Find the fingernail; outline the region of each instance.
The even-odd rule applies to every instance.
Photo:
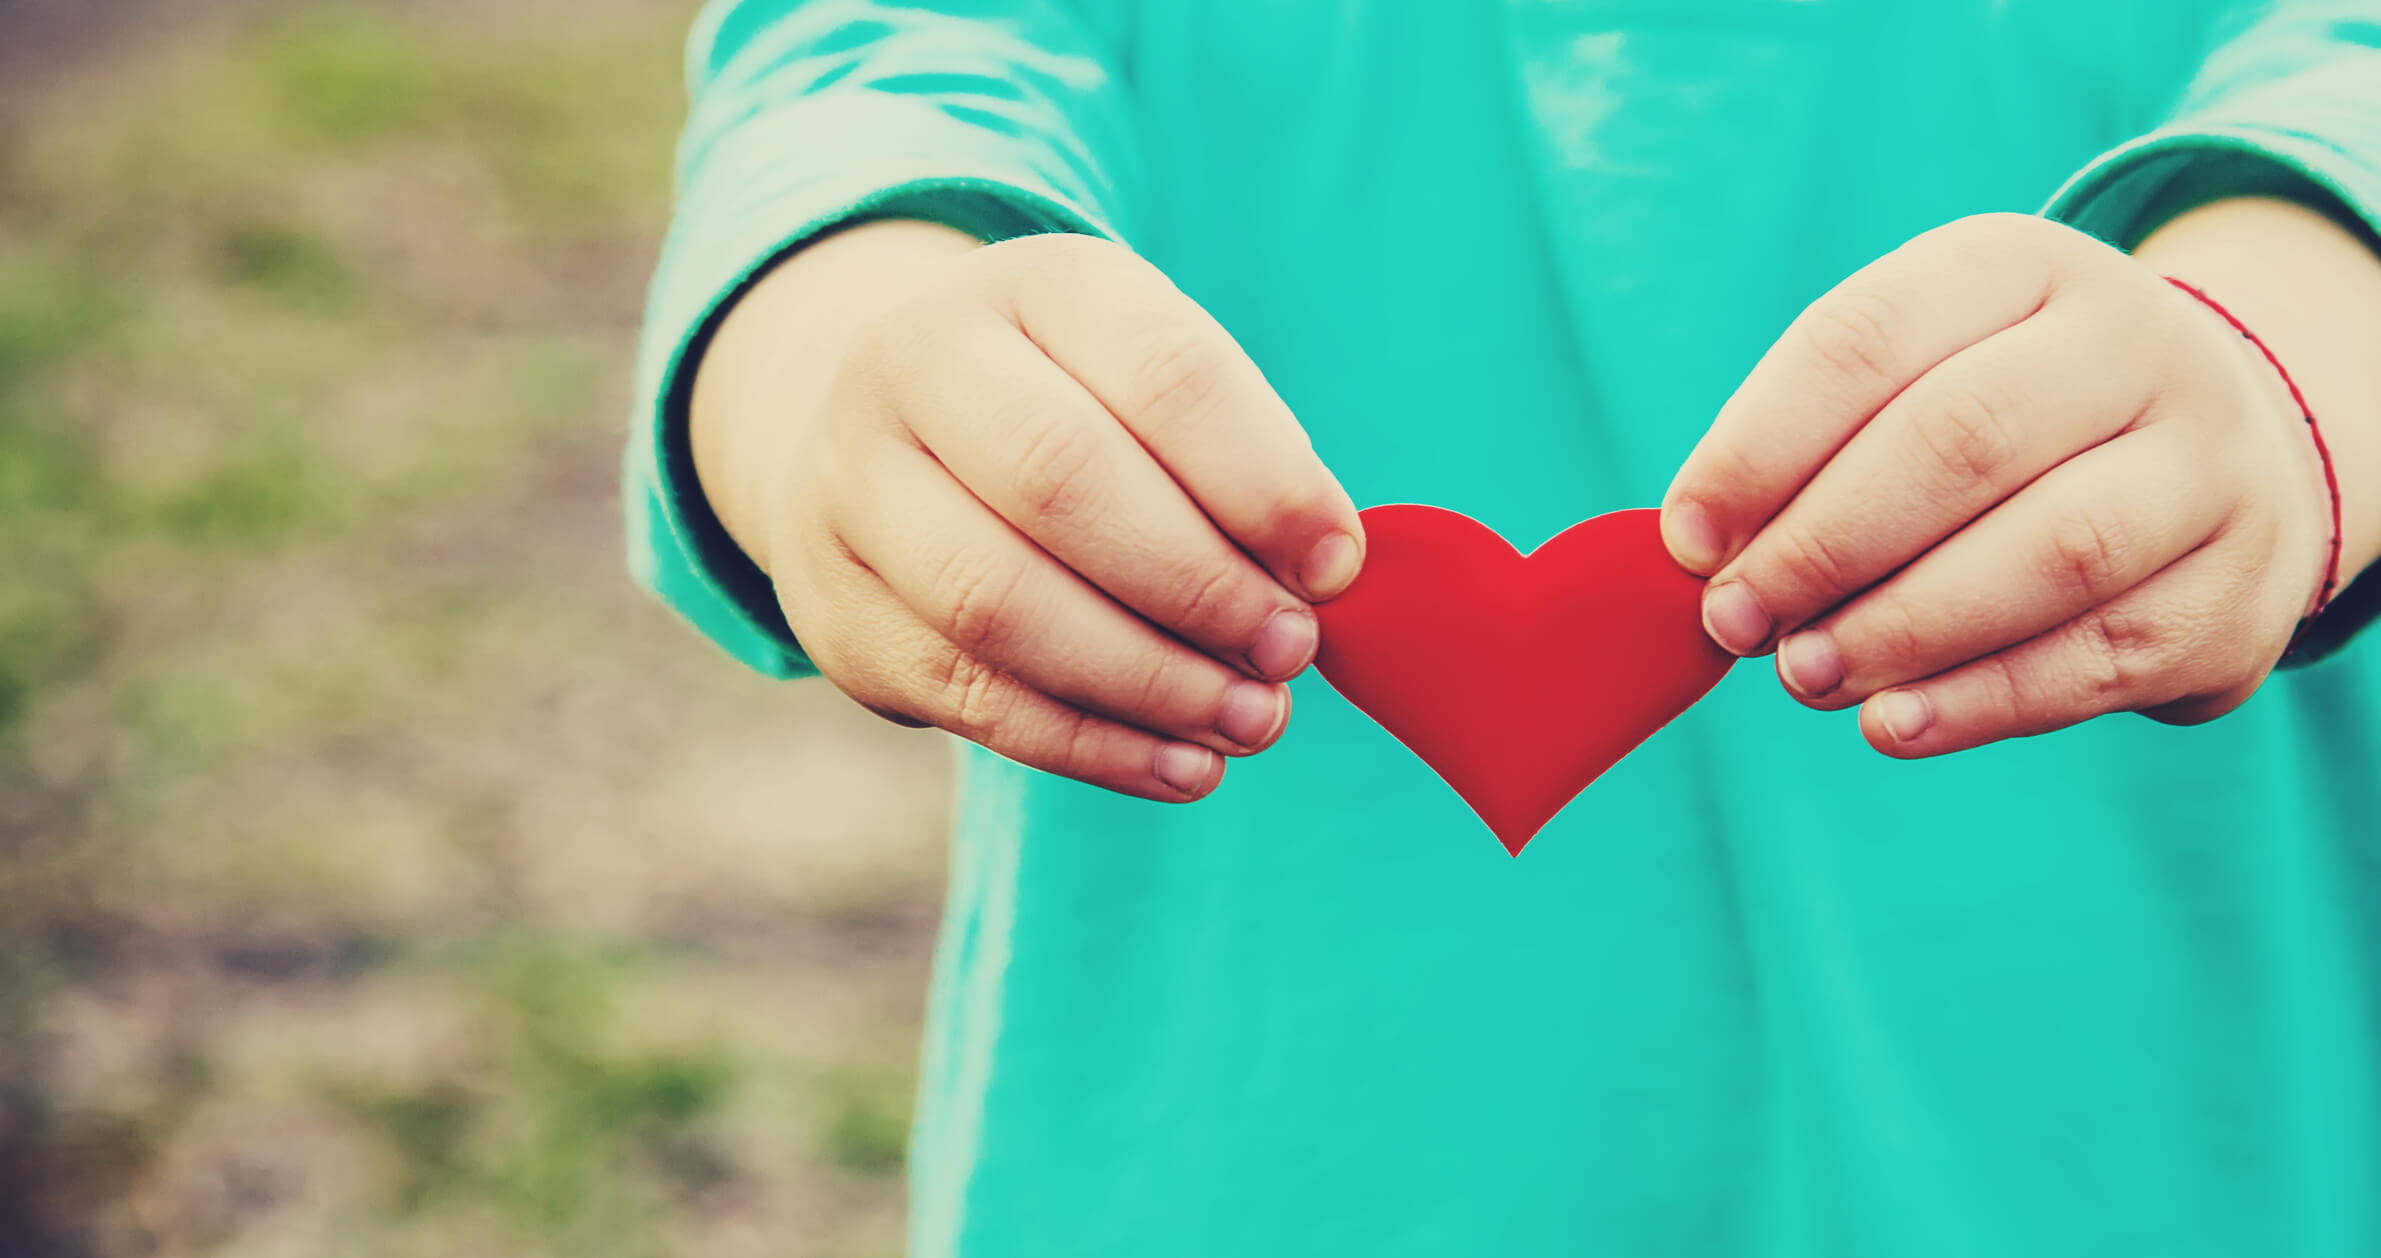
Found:
[[[1931,727],[1934,717],[1930,702],[1919,692],[1898,690],[1884,692],[1872,700],[1877,720],[1891,739],[1902,744],[1914,742]]]
[[[1216,731],[1224,738],[1240,746],[1253,749],[1266,745],[1282,720],[1283,694],[1277,687],[1253,681],[1238,680],[1228,687],[1216,721]]]
[[[1766,642],[1772,630],[1772,626],[1756,595],[1741,582],[1734,580],[1711,587],[1705,594],[1703,609],[1706,630],[1718,645],[1736,655],[1745,656],[1758,652]]]
[[[1839,650],[1831,635],[1824,630],[1814,629],[1793,634],[1782,641],[1778,649],[1778,666],[1782,679],[1797,693],[1808,698],[1820,698],[1834,691],[1844,681],[1844,670]]]
[[[1344,591],[1357,575],[1360,558],[1359,548],[1354,538],[1343,532],[1333,532],[1315,545],[1298,569],[1298,578],[1308,598],[1325,601]]]
[[[1311,659],[1319,643],[1319,630],[1314,616],[1307,611],[1284,609],[1273,614],[1264,625],[1245,657],[1251,669],[1259,676],[1276,680],[1288,678],[1303,669]]]
[[[1699,575],[1707,575],[1718,567],[1724,556],[1726,541],[1717,523],[1705,509],[1692,500],[1682,500],[1665,511],[1662,519],[1664,535],[1673,558],[1683,567]]]
[[[1195,795],[1204,789],[1216,761],[1216,754],[1206,748],[1184,743],[1168,743],[1160,746],[1154,756],[1153,773],[1162,783],[1185,795]]]

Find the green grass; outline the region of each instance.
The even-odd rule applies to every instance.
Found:
[[[822,1134],[822,1143],[832,1164],[847,1172],[868,1178],[894,1175],[904,1164],[910,1116],[908,1079],[874,1079],[846,1080],[832,1090],[835,1106]]]
[[[488,955],[461,959],[456,977],[475,996],[476,1040],[492,1048],[474,1070],[397,1089],[368,1081],[335,1083],[329,1089],[384,1140],[400,1166],[390,1206],[397,1214],[481,1210],[503,1221],[521,1242],[564,1239],[584,1253],[660,1252],[652,1219],[667,1193],[648,1151],[698,1135],[698,1124],[730,1098],[740,1067],[723,1053],[615,1054],[602,1049],[611,1022],[618,1016],[613,990],[628,959],[545,940],[506,941]]]
[[[95,340],[108,326],[121,297],[105,279],[106,271],[89,252],[61,247],[37,236],[32,239],[48,248],[12,248],[0,241],[0,398],[14,397],[28,390],[38,376],[60,365],[70,354]]]
[[[309,11],[268,30],[248,46],[249,64],[242,67],[258,86],[262,113],[285,121],[305,139],[332,146],[350,146],[418,131],[439,116],[442,99],[441,71],[453,54],[424,41],[417,33],[360,9],[325,8]]]
[[[256,221],[225,223],[213,241],[215,271],[225,283],[243,287],[291,308],[326,314],[339,312],[353,306],[362,279],[336,245],[318,234],[291,224]]]

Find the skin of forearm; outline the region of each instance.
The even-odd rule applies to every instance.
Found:
[[[2343,585],[2381,556],[2381,257],[2364,239],[2323,214],[2293,202],[2259,197],[2215,202],[2184,214],[2161,227],[2134,252],[2145,265],[2206,290],[2265,340],[2299,385],[2328,445],[2341,494],[2341,580]]]
[[[711,506],[731,537],[764,572],[774,572],[769,551],[777,473],[823,419],[840,365],[855,336],[904,291],[905,276],[980,245],[974,237],[940,225],[912,220],[880,220],[861,224],[810,243],[777,264],[735,302],[702,356],[692,391],[689,434],[698,479]]]

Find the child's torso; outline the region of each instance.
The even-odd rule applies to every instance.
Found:
[[[1283,744],[1234,768],[1215,799],[1183,809],[1120,800],[970,753],[917,1159],[918,1243],[982,1253],[2184,1254],[2381,1252],[2381,842],[2373,822],[2381,685],[2370,651],[2275,683],[2237,715],[2187,730],[2129,717],[1929,763],[1893,763],[1866,749],[1849,718],[1801,709],[1758,660],[1605,777],[1512,861],[1446,787],[1316,678],[1302,679]],[[2094,154],[2155,124],[2219,29],[2214,6],[2060,0],[1579,0],[1483,5],[1189,1],[1091,9],[1131,68],[1145,153],[1126,227],[1264,366],[1359,503],[1424,500],[1473,513],[1525,548],[1585,515],[1650,503],[1743,371],[1804,301],[1911,234],[1968,212],[2034,208]]]

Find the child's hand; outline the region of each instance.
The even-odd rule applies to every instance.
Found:
[[[2064,227],[2026,216],[1968,218],[1923,236],[1857,274],[1805,311],[1751,373],[1679,473],[1664,502],[1664,538],[1682,565],[1711,577],[1703,612],[1713,639],[1740,656],[1776,647],[1781,680],[1806,704],[1830,710],[1862,703],[1861,727],[1873,746],[1896,757],[1928,756],[2132,709],[2168,721],[2208,720],[2243,702],[2273,667],[2321,581],[2332,533],[2328,498],[2307,428],[2272,369],[2220,319],[2139,262]]]
[[[797,254],[741,301],[704,360],[693,422],[699,472],[724,521],[773,580],[791,627],[821,671],[855,699],[892,719],[940,726],[1020,762],[1132,795],[1175,802],[1204,796],[1222,777],[1222,759],[1272,744],[1289,716],[1286,680],[1311,662],[1319,636],[1308,601],[1333,597],[1354,579],[1363,553],[1357,512],[1284,404],[1227,333],[1153,267],[1123,248],[1084,236],[1037,236],[988,247],[921,223],[863,226]]]

